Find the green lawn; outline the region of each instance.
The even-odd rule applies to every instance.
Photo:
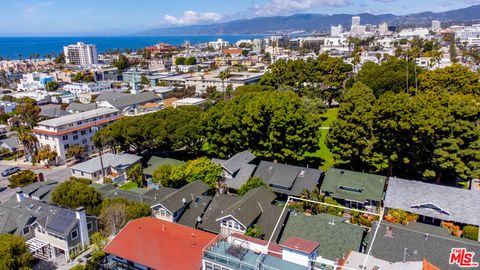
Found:
[[[119,189],[126,190],[130,190],[138,188],[137,184],[134,182],[128,182],[123,185],[119,187],[121,188]]]
[[[326,144],[327,134],[328,136],[328,130],[321,130],[321,136],[319,144],[320,148],[320,149],[313,153],[308,153],[304,156],[308,157],[317,158],[324,160],[323,161],[320,167],[322,171],[326,171],[329,168],[333,167],[334,163],[333,155],[328,148]]]
[[[331,127],[334,121],[337,119],[339,110],[338,108],[329,108],[331,109],[327,109],[326,113],[321,117],[325,119],[322,123],[322,127]]]

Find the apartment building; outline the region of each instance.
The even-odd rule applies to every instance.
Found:
[[[84,146],[88,154],[95,152],[95,148],[92,143],[92,136],[100,129],[117,120],[122,117],[121,113],[116,109],[110,108],[100,108],[81,113],[63,116],[61,117],[40,122],[37,125],[33,130],[33,132],[37,138],[40,147],[44,147],[48,146],[53,150],[57,152],[59,158],[65,160],[67,149],[73,145],[79,145]]]
[[[32,73],[28,73],[23,75],[17,87],[19,91],[27,91],[44,90],[48,82],[56,81],[54,77],[50,75],[45,73],[34,72]]]
[[[90,44],[86,44],[79,42],[76,44],[69,45],[64,47],[64,51],[66,63],[69,64],[84,66],[98,64],[98,56],[97,52],[96,45]]]
[[[66,85],[63,88],[64,91],[70,92],[77,95],[83,93],[99,92],[104,91],[112,90],[111,84],[107,83],[74,83]]]

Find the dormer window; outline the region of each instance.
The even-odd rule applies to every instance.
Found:
[[[363,187],[361,188],[346,186],[339,186],[339,189],[348,191],[357,192],[359,193],[363,191]]]

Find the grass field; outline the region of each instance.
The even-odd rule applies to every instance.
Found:
[[[123,185],[119,187],[121,188],[119,189],[125,190],[129,190],[136,189],[138,187],[136,183],[134,182],[128,182]]]
[[[325,114],[321,117],[325,119],[322,123],[322,128],[326,128],[325,129],[320,130],[321,134],[319,145],[320,149],[313,153],[308,153],[304,156],[308,157],[315,158],[322,160],[320,167],[321,170],[325,171],[329,168],[333,167],[334,163],[333,155],[328,148],[326,144],[326,140],[328,135],[329,130],[328,128],[332,126],[333,122],[337,119],[338,115],[338,108],[332,108],[327,110]]]

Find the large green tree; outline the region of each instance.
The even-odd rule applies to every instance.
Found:
[[[441,69],[437,69],[423,73],[419,77],[419,90],[422,91],[448,92],[453,93],[474,94],[472,95],[480,96],[480,77],[478,73],[472,72],[469,68],[458,64],[457,64]]]
[[[82,183],[75,181],[65,181],[53,190],[52,197],[51,199],[53,203],[67,207],[73,209],[81,206],[85,207],[87,213],[93,215],[98,215],[100,211],[102,200],[101,194],[96,190],[94,188]]]
[[[12,235],[8,234],[0,234],[0,269],[13,269],[26,270],[31,269],[33,261],[33,257],[28,248],[24,240],[21,236]]]
[[[243,150],[251,150],[255,155],[270,159],[275,159],[286,162],[300,161],[304,159],[304,154],[318,150],[318,144],[320,121],[318,115],[305,110],[305,103],[299,98],[297,94],[289,91],[285,92],[268,92],[246,93],[236,97],[229,101],[220,103],[208,110],[202,117],[209,155],[225,158]]]
[[[107,235],[115,235],[126,225],[128,221],[151,215],[149,204],[133,202],[123,198],[116,198],[112,199],[108,198],[103,201],[101,207],[99,218],[100,223],[102,227],[102,231]]]
[[[376,100],[372,90],[361,82],[355,84],[352,88],[347,90],[340,106],[338,118],[334,123],[328,135],[327,143],[329,147],[334,155],[335,160],[345,163],[352,169],[361,171],[370,166],[372,151],[372,147],[375,140],[371,135],[372,131],[372,109]]]
[[[29,170],[23,170],[9,177],[9,186],[10,188],[23,187],[33,183],[37,181],[38,180],[37,176],[33,171]]]

